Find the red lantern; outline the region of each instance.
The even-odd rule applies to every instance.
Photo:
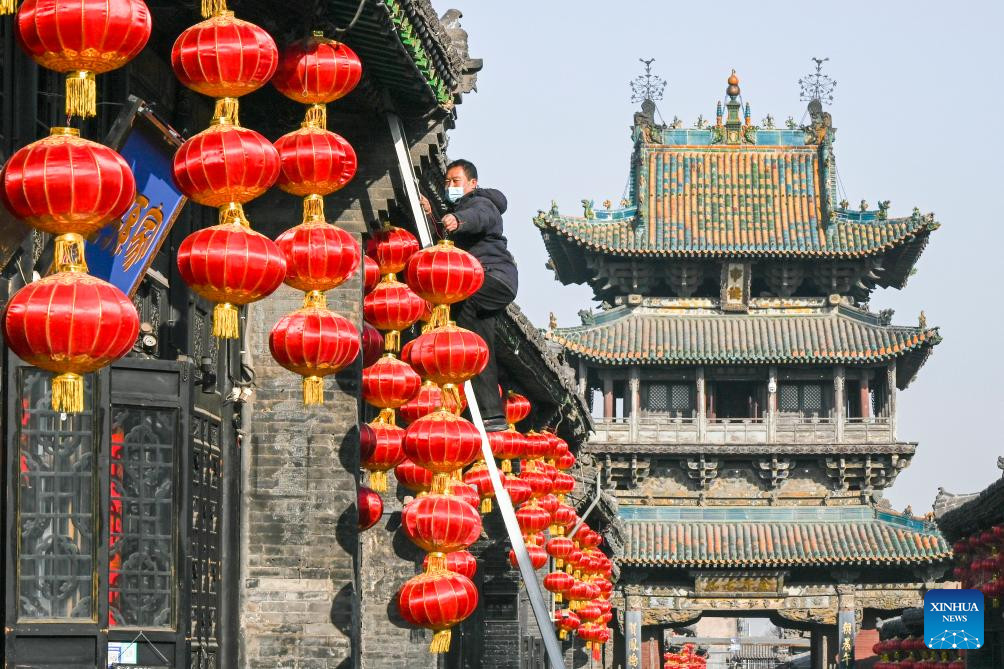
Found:
[[[410,257],[421,248],[416,237],[406,230],[395,226],[386,225],[371,236],[367,243],[366,254],[373,258],[378,264],[382,275],[398,273],[405,268]]]
[[[383,501],[379,494],[367,487],[360,487],[358,491],[357,498],[358,527],[362,532],[372,527],[379,521],[382,516],[383,510]]]
[[[536,460],[546,457],[550,450],[550,443],[546,435],[532,430],[526,434],[526,450],[525,455],[528,460]]]
[[[214,207],[228,206],[232,203],[243,204],[263,194],[275,183],[279,173],[279,155],[275,148],[265,137],[253,130],[239,126],[224,117],[214,119],[213,125],[187,140],[176,152],[173,162],[173,175],[175,183],[184,194],[197,203]],[[243,213],[234,207],[221,215],[243,218]]]
[[[93,117],[96,112],[96,91],[95,76],[121,67],[140,53],[150,38],[152,27],[150,11],[142,0],[25,0],[16,17],[19,42],[28,55],[42,67],[66,74],[66,116]]]
[[[385,333],[385,345],[387,351],[397,351],[400,347],[400,331],[409,327],[417,321],[425,307],[425,301],[414,293],[404,284],[389,276],[385,276],[376,287],[365,296],[363,302],[364,319]]]
[[[541,472],[532,470],[521,472],[520,479],[527,483],[531,490],[531,495],[535,498],[541,497],[550,493],[553,484],[549,478]]]
[[[363,424],[360,428],[360,465],[369,472],[369,484],[372,489],[378,492],[386,492],[387,488],[386,471],[397,466],[403,462],[405,456],[402,446],[404,435],[404,429],[378,419],[368,424]]]
[[[577,613],[582,621],[587,622],[592,622],[597,620],[602,615],[602,611],[593,602],[588,602],[577,609]]]
[[[312,117],[324,128],[324,105],[347,95],[360,81],[362,70],[360,60],[353,50],[344,44],[315,32],[312,36],[305,38],[286,47],[281,54],[279,68],[271,83],[285,96],[303,104],[313,105],[307,119]]]
[[[117,152],[100,144],[81,138],[76,128],[52,127],[49,136],[28,145],[14,153],[0,172],[0,197],[13,215],[28,225],[54,235],[76,233],[86,237],[91,236],[110,222],[123,216],[134,203],[136,194],[135,179],[127,163]]]
[[[3,327],[6,343],[17,356],[27,363],[57,374],[52,381],[52,409],[59,412],[81,412],[84,408],[84,387],[82,375],[104,367],[126,354],[135,344],[139,329],[139,319],[135,307],[125,294],[113,285],[83,272],[83,266],[63,265],[57,272],[25,286],[8,301],[3,317]],[[83,254],[83,243],[79,240],[79,254]]]
[[[572,541],[566,537],[560,536],[553,536],[548,541],[546,545],[546,550],[551,557],[555,559],[555,566],[560,569],[563,565],[564,560],[568,558],[574,549],[574,545]]]
[[[554,595],[555,603],[561,603],[563,593],[567,592],[574,583],[574,578],[570,575],[562,571],[555,571],[546,575],[543,580],[543,587]]]
[[[547,528],[551,520],[550,514],[532,501],[520,507],[515,513],[517,521],[524,535],[535,534],[540,532]]]
[[[377,362],[383,353],[384,343],[383,336],[377,329],[367,322],[363,321],[363,326],[361,347],[363,356],[363,367],[368,367]]]
[[[328,291],[342,284],[356,272],[360,262],[360,247],[351,234],[322,220],[309,220],[283,232],[275,241],[286,259],[287,269],[285,283],[296,289],[304,291]]]
[[[399,593],[399,610],[405,621],[413,625],[429,628],[435,631],[429,652],[442,653],[448,652],[451,638],[450,628],[462,621],[472,614],[477,605],[478,593],[473,583],[467,577],[445,570],[424,573],[414,577],[405,583]]]
[[[272,329],[269,340],[270,351],[273,357],[281,366],[303,377],[303,401],[305,405],[318,405],[323,403],[323,377],[340,371],[357,359],[360,351],[360,339],[354,325],[345,318],[317,304],[316,296],[308,296],[303,308],[281,318]]]
[[[177,263],[181,277],[192,290],[209,301],[217,303],[213,315],[213,335],[219,337],[236,339],[239,335],[237,307],[262,299],[273,292],[284,279],[286,267],[285,258],[277,245],[271,240],[241,223],[224,223],[197,231],[185,238],[178,249]]]
[[[552,519],[560,502],[554,494],[547,494],[536,500],[536,504],[538,505],[546,511]]]
[[[501,470],[509,474],[512,470],[511,460],[521,458],[525,451],[525,436],[511,428],[506,430],[486,433],[494,456],[502,461]]]
[[[451,480],[448,486],[449,493],[457,497],[465,502],[470,506],[477,511],[479,507],[480,499],[478,492],[475,488],[461,481]]]
[[[534,570],[538,570],[546,565],[548,558],[547,554],[543,548],[535,543],[531,543],[531,537],[527,537],[527,541],[526,546],[528,555],[532,566]],[[518,568],[518,561],[513,550],[509,549],[509,559],[510,563],[514,568]]]
[[[421,386],[421,379],[409,365],[388,354],[382,357],[374,364],[364,369],[362,373],[362,394],[364,401],[380,409],[394,409],[403,405],[413,398]],[[392,412],[382,412],[386,420],[390,421],[394,418]]]
[[[477,456],[480,451],[480,434],[475,426],[468,421],[445,410],[439,410],[412,423],[407,429],[404,441],[404,449],[407,456],[417,464],[438,473],[445,474],[455,471],[471,463]]]
[[[509,475],[505,475],[503,479],[503,486],[507,492],[514,507],[519,506],[530,500],[532,492],[529,485],[519,477]]]
[[[481,499],[480,506],[481,513],[489,513],[492,509],[492,499],[495,493],[491,482],[489,470],[483,461],[479,461],[473,466],[463,476],[464,482],[473,487],[478,493]]]
[[[512,427],[523,420],[531,413],[531,405],[528,399],[524,396],[509,390],[506,398],[505,407],[506,420]]]
[[[354,177],[357,169],[357,157],[352,147],[343,137],[325,129],[304,124],[304,126],[279,138],[275,144],[280,160],[280,171],[277,183],[280,189],[291,194],[300,196],[325,195],[338,191]]]
[[[450,240],[441,240],[437,245],[415,252],[408,261],[406,269],[406,283],[419,295],[438,307],[434,312],[431,326],[436,327],[445,325],[449,318],[449,305],[465,300],[479,290],[484,280],[484,271],[479,261],[471,254],[454,246]]]
[[[553,522],[560,527],[567,528],[572,526],[577,520],[577,515],[574,508],[564,503],[560,503],[555,511]]]
[[[275,72],[278,64],[278,50],[272,37],[262,27],[234,17],[233,12],[225,11],[183,31],[174,43],[171,54],[171,64],[176,76],[183,85],[201,94],[215,98],[236,98],[255,91],[268,82]]]
[[[572,493],[575,485],[575,478],[572,476],[563,472],[558,472],[555,476],[552,483],[552,491],[558,496],[559,500],[564,499],[564,496]]]
[[[381,276],[379,266],[371,257],[363,255],[364,279],[364,294],[368,294],[379,284]]]
[[[596,580],[595,583],[600,592],[599,596],[608,599],[611,595],[613,591],[613,583],[606,579]]]
[[[446,554],[444,562],[446,570],[462,575],[473,580],[477,570],[477,560],[469,551],[463,550],[451,552]],[[430,567],[430,556],[427,554],[423,561],[423,570],[429,571]]]
[[[396,480],[399,484],[412,491],[418,493],[426,492],[430,490],[432,486],[434,474],[429,470],[417,465],[406,457],[402,462],[395,467],[394,472]]]
[[[564,471],[570,470],[576,464],[576,458],[571,452],[566,453],[556,460],[555,465],[557,469]]]
[[[487,364],[489,353],[486,343],[480,336],[473,332],[451,324],[428,332],[420,336],[412,342],[408,355],[407,360],[423,378],[431,380],[447,390],[455,388],[482,371]]]
[[[431,569],[445,569],[445,558],[443,554],[465,549],[476,541],[480,535],[482,525],[480,517],[475,509],[465,501],[452,495],[431,493],[416,498],[404,507],[401,517],[402,528],[411,541],[430,554]]]
[[[569,609],[564,609],[555,612],[555,621],[559,628],[559,637],[562,639],[567,639],[569,633],[574,631],[580,626],[581,622],[577,615]]]
[[[439,387],[433,381],[425,381],[413,399],[399,409],[399,415],[409,424],[440,409],[444,409],[444,399],[446,403],[445,409],[451,413],[458,415],[463,411],[463,405],[457,408],[455,399],[451,394],[444,395]]]

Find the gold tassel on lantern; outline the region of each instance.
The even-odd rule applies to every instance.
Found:
[[[312,194],[304,197],[303,204],[303,222],[314,221],[324,221],[324,203],[323,196],[316,194]]]
[[[239,102],[237,98],[230,97],[226,97],[216,100],[212,122],[218,124],[230,124],[235,126],[239,125]]]
[[[84,118],[94,117],[96,113],[96,90],[95,73],[84,70],[80,70],[67,73],[66,84],[66,116],[78,116]]]
[[[559,632],[559,638],[562,640],[566,640],[568,637],[568,633],[565,629],[561,629]]]
[[[448,653],[451,641],[451,630],[449,629],[437,631],[434,635],[433,639],[429,647],[429,653],[438,654]]]
[[[212,332],[215,337],[227,339],[235,339],[239,338],[239,311],[237,307],[230,303],[219,303],[214,307],[213,316],[213,325]]]
[[[52,407],[54,411],[69,413],[81,413],[84,408],[84,388],[83,377],[78,374],[68,372],[55,377],[52,382]]]
[[[493,507],[492,503],[492,499],[490,497],[486,497],[481,500],[480,507],[480,512],[483,514],[490,513]]]
[[[383,493],[387,492],[387,484],[388,486],[387,476],[385,471],[370,471],[369,476],[368,487],[378,493]]]
[[[326,105],[322,104],[311,104],[306,112],[303,127],[314,127],[323,129],[327,128]]]
[[[227,5],[226,0],[202,0],[201,5],[201,13],[202,17],[207,19],[221,14],[227,10]]]
[[[442,572],[447,571],[446,554],[439,551],[428,553],[427,558],[427,563],[425,573]]]
[[[218,224],[222,225],[233,224],[238,224],[247,227],[251,226],[245,215],[242,204],[234,202],[232,202],[219,208],[218,220]]]
[[[303,405],[323,405],[324,382],[322,378],[317,376],[309,376],[303,378]]]
[[[387,331],[384,335],[384,351],[392,353],[397,353],[400,349],[400,331]]]
[[[7,15],[16,13],[17,9],[17,0],[0,0],[0,15]]]
[[[512,465],[510,459],[505,459],[501,461],[501,471],[506,474],[510,474],[512,471]]]

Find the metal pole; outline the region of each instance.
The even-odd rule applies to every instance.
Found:
[[[575,533],[584,523],[586,518],[589,514],[598,504],[601,496],[601,473],[597,471],[594,497],[591,503],[584,513],[581,515],[579,520],[569,533],[566,535],[570,537],[574,537]]]

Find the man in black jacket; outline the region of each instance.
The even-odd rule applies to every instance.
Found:
[[[480,261],[485,271],[485,280],[481,289],[465,301],[453,306],[452,316],[458,325],[479,334],[486,342],[489,352],[489,360],[483,372],[471,380],[474,392],[487,432],[506,430],[504,405],[499,392],[497,362],[494,349],[497,318],[515,298],[518,286],[518,275],[515,262],[507,247],[507,241],[503,233],[502,215],[507,209],[507,200],[499,190],[478,188],[476,166],[467,160],[456,160],[447,165],[446,182],[446,197],[452,204],[452,211],[444,216],[440,222],[442,228],[458,247],[468,251]],[[432,207],[423,195],[421,205],[428,216],[432,216]]]

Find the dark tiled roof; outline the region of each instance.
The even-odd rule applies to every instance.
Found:
[[[900,374],[901,387],[905,387],[934,345],[941,339],[937,329],[880,325],[875,319],[840,308],[828,312],[807,314],[687,314],[643,307],[619,307],[604,314],[592,325],[551,330],[545,335],[579,357],[609,364],[721,364],[776,363],[801,364],[871,363],[914,354],[909,375]]]
[[[859,564],[912,564],[943,561],[951,556],[951,549],[936,527],[909,518],[864,507],[858,510],[863,513],[843,513],[838,509],[825,509],[820,519],[746,521],[673,519],[628,519],[623,521],[625,542],[623,553],[616,557],[622,565],[685,567],[730,567],[811,566]]]
[[[1004,522],[1004,477],[994,482],[967,501],[944,512],[937,520],[938,525],[949,539],[954,541],[974,533],[989,529],[990,527]],[[997,466],[1002,466],[1003,462]]]

